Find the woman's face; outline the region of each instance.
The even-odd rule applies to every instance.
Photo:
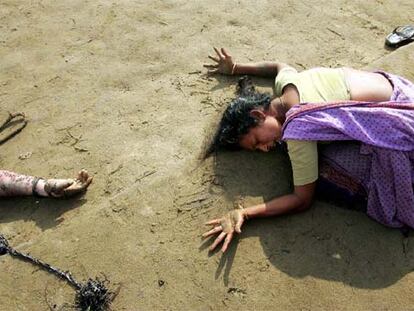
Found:
[[[258,125],[250,129],[248,133],[241,137],[239,144],[242,148],[250,150],[259,150],[264,152],[268,152],[281,139],[282,132],[281,131],[282,128],[280,122],[273,116],[263,114],[263,116],[259,117],[259,121]]]

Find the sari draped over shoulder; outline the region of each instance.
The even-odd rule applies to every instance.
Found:
[[[330,182],[349,194],[366,198],[366,211],[368,215],[377,221],[387,226],[399,228],[407,226],[414,229],[414,193],[413,189],[414,169],[414,84],[403,78],[383,72],[379,72],[389,79],[393,86],[393,95],[388,102],[357,102],[353,101],[330,103],[311,103],[296,105],[288,111],[283,128],[283,139],[322,141],[334,142],[321,149],[319,171],[320,179],[328,178]]]

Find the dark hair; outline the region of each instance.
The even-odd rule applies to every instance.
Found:
[[[258,120],[251,116],[250,112],[254,109],[261,108],[266,111],[269,107],[271,100],[270,94],[260,93],[255,91],[255,88],[250,77],[244,76],[238,80],[237,92],[238,96],[234,99],[231,102],[224,112],[223,115],[213,139],[206,151],[204,158],[208,157],[213,153],[221,149],[226,149],[235,150],[240,149],[239,142],[240,138],[244,135],[247,134],[250,129],[258,124]]]

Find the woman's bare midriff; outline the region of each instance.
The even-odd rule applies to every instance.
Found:
[[[350,68],[344,68],[345,77],[347,84],[349,88],[351,100],[360,101],[389,101],[393,92],[393,88],[389,80],[383,75],[379,73],[357,70]]]

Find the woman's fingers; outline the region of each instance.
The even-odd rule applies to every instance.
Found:
[[[216,64],[204,64],[203,66],[206,68],[218,68],[218,65]]]
[[[218,70],[218,65],[204,64],[203,66],[208,69],[207,72],[210,73],[216,73],[220,70]]]
[[[217,73],[218,71],[218,65],[214,65],[206,64],[203,66],[208,69],[207,72],[210,73]]]
[[[215,227],[209,231],[204,233],[202,236],[204,238],[219,232],[222,231],[222,227],[221,226],[217,226]]]
[[[235,231],[240,234],[241,232],[241,227],[244,221],[244,218],[243,217],[239,217],[241,218],[237,219],[237,221],[235,225]]]
[[[219,70],[217,69],[212,69],[207,71],[208,74],[212,74],[219,73]]]
[[[219,243],[221,243],[224,238],[226,237],[226,233],[225,232],[221,232],[219,236],[215,239],[214,243],[211,245],[210,250],[211,251],[213,251]]]
[[[221,51],[223,55],[227,58],[231,57],[231,55],[229,55],[227,51],[223,48],[221,48]]]
[[[221,219],[215,219],[205,223],[205,225],[214,225],[221,224],[221,220],[223,219],[219,218]]]
[[[209,58],[214,61],[218,63],[220,62],[220,59],[216,57],[209,55],[208,54],[208,58]]]
[[[226,237],[221,250],[222,250],[223,253],[227,250],[228,246],[231,241],[233,237],[233,232],[229,232]]]
[[[226,74],[230,74],[232,70],[231,66],[233,65],[231,55],[223,48],[219,49],[215,47],[214,46],[214,50],[216,54],[215,56],[209,55],[207,57],[215,62],[215,64],[205,64],[204,67],[208,69],[208,73],[211,74],[219,73]]]
[[[215,46],[214,49],[217,55],[219,56],[219,57],[221,61],[224,57],[224,56]]]
[[[203,237],[207,237],[217,233],[221,232],[217,238],[214,241],[210,248],[210,251],[213,251],[217,246],[220,243],[224,240],[221,250],[224,252],[227,250],[230,243],[234,235],[234,231],[241,234],[241,227],[244,221],[243,214],[239,210],[235,210],[230,212],[223,217],[219,219],[215,219],[210,221],[205,224],[208,225],[214,225],[215,227],[210,230],[202,235]]]

